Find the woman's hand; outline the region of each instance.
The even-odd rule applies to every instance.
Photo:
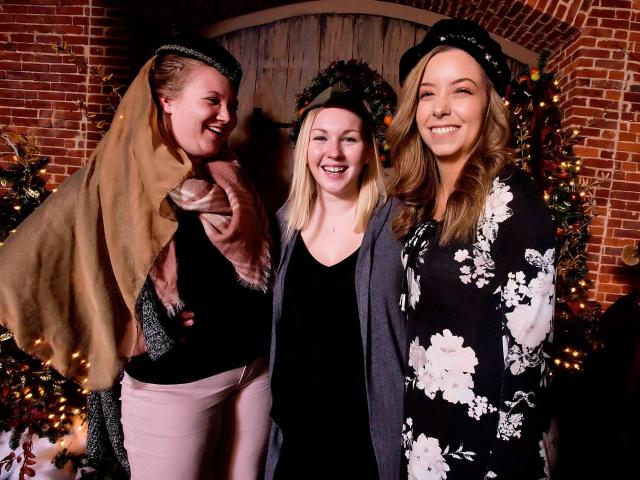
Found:
[[[185,310],[180,312],[178,316],[180,320],[180,323],[181,327],[189,327],[193,326],[194,322],[194,318],[195,316],[194,312]]]
[[[137,335],[136,344],[133,351],[132,356],[140,355],[147,352],[147,348],[146,343],[143,332],[140,322],[137,322]],[[179,323],[181,328],[191,328],[194,324],[194,319],[195,315],[194,312],[184,310],[178,314]]]

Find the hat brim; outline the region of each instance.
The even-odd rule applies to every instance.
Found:
[[[408,49],[401,57],[399,65],[399,74],[400,84],[402,85],[407,76],[425,54],[426,46],[424,43],[420,43]]]
[[[403,84],[405,79],[422,58],[435,48],[441,46],[445,46],[462,50],[469,55],[479,64],[482,69],[486,71],[482,58],[481,59],[482,52],[469,49],[465,41],[456,39],[447,39],[446,41],[430,42],[423,42],[410,48],[402,55],[399,67],[400,83]],[[500,75],[494,75],[495,79],[488,75],[486,75],[496,91],[500,96],[504,96],[510,77],[508,71]]]

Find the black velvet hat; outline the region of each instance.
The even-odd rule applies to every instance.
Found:
[[[419,61],[423,57],[436,47],[442,45],[451,46],[463,50],[474,58],[485,71],[499,95],[504,96],[508,84],[510,80],[510,70],[499,43],[492,39],[485,29],[472,21],[460,19],[445,19],[437,22],[430,28],[423,41],[407,50],[401,57],[399,68],[399,77],[402,84],[408,74]]]
[[[180,35],[172,37],[163,43],[156,51],[156,55],[162,55],[173,54],[194,59],[202,62],[216,69],[231,82],[236,91],[238,90],[242,75],[242,71],[241,66],[237,59],[227,50],[217,42],[207,37],[192,34],[190,35]]]

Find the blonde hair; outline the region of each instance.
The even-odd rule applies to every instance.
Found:
[[[298,136],[293,157],[291,186],[285,206],[287,226],[286,234],[289,238],[294,231],[303,229],[309,220],[317,194],[316,183],[308,167],[308,147],[310,142],[312,126],[316,117],[323,108],[316,108],[309,112],[303,122]],[[363,135],[369,151],[370,157],[361,174],[356,211],[356,231],[364,231],[375,209],[386,197],[382,174],[382,170],[376,146],[374,133],[369,123],[362,118]]]
[[[453,47],[439,46],[423,57],[410,72],[405,81],[396,115],[387,135],[394,161],[395,176],[390,186],[390,193],[398,197],[402,203],[400,210],[392,224],[393,231],[400,238],[405,236],[416,226],[435,214],[436,199],[441,186],[435,155],[424,142],[417,127],[416,120],[419,87],[427,64],[432,57]],[[488,103],[482,130],[469,158],[456,180],[454,189],[449,196],[446,204],[439,240],[440,245],[474,240],[478,223],[494,178],[502,171],[512,158],[511,150],[507,146],[510,136],[509,112],[482,69],[483,78],[488,98]]]

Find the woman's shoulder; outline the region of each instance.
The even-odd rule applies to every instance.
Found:
[[[400,242],[396,237],[392,229],[392,222],[396,215],[398,209],[400,205],[400,201],[394,197],[387,197],[385,201],[378,206],[374,212],[368,224],[365,234],[365,240],[370,239],[374,242],[380,243],[382,241],[392,244],[400,244]]]
[[[276,233],[275,237],[279,240],[281,247],[287,245],[293,241],[297,237],[298,231],[295,230],[291,231],[289,229],[288,206],[289,205],[285,204],[276,212],[275,217],[275,225]]]
[[[550,229],[552,224],[551,216],[543,197],[543,191],[529,175],[515,165],[499,175],[494,182],[493,192],[498,192],[506,201],[506,205],[510,212],[511,224],[517,225],[517,229]]]
[[[503,170],[494,180],[490,194],[491,199],[495,204],[495,198],[499,197],[507,202],[510,209],[515,212],[544,213],[548,212],[543,195],[543,191],[536,183],[531,176],[516,166],[511,166]]]
[[[286,220],[287,208],[286,204],[285,204],[277,210],[276,215],[276,219],[278,224],[280,228],[282,228],[286,227]]]
[[[375,230],[373,231],[378,231],[386,224],[391,221],[394,211],[398,204],[398,200],[394,197],[388,197],[376,207],[372,214],[367,226],[368,231]]]
[[[521,197],[525,199],[529,199],[535,201],[539,200],[542,201],[543,197],[542,189],[538,186],[531,176],[516,165],[509,165],[499,174],[494,183],[497,182],[507,186],[514,196]]]

